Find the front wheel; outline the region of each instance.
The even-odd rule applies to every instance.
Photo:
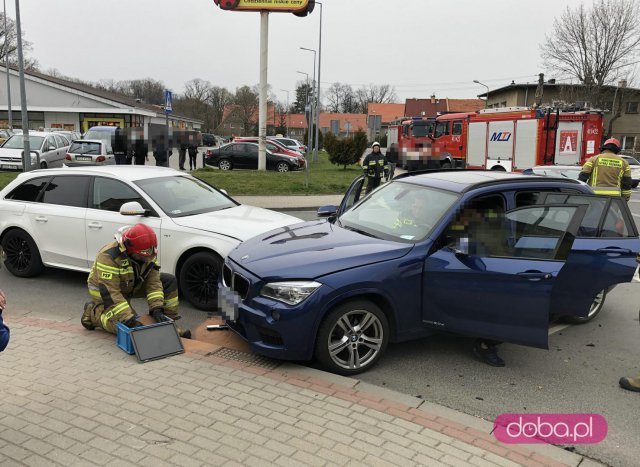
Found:
[[[586,317],[568,316],[563,317],[563,321],[574,324],[583,324],[593,320],[602,310],[605,300],[607,293],[607,289],[600,291],[596,296],[590,307],[589,313]]]
[[[223,159],[218,162],[218,166],[220,170],[224,170],[227,171],[232,169],[232,165],[230,161],[227,159]]]
[[[45,269],[37,246],[33,240],[25,231],[19,229],[15,229],[8,232],[2,240],[2,245],[6,258],[4,263],[9,271],[14,275],[18,277],[31,277],[37,275]]]
[[[276,170],[279,172],[283,172],[281,173],[288,172],[290,169],[289,164],[288,164],[285,162],[279,162],[276,167]]]
[[[180,269],[179,276],[179,286],[183,296],[187,300],[197,309],[208,311],[214,311],[217,307],[218,285],[218,279],[222,269],[222,260],[214,254],[209,252],[199,252],[189,256]]]
[[[365,371],[372,367],[384,353],[389,339],[389,326],[385,314],[372,302],[365,300],[354,300],[338,306],[325,318],[318,332],[315,353],[316,357],[327,370],[341,375],[354,375]]]

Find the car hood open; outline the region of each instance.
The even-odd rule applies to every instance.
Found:
[[[218,211],[182,217],[176,217],[172,219],[174,223],[180,226],[218,233],[222,235],[232,237],[243,241],[262,233],[281,227],[302,222],[299,218],[267,209],[245,205],[240,205],[234,207]]]
[[[229,257],[252,273],[264,279],[278,278],[287,279],[313,279],[335,272],[378,262],[387,261],[404,256],[413,248],[413,244],[398,243],[370,237],[336,226],[328,221],[320,220],[283,228],[256,237],[240,245],[232,251]]]

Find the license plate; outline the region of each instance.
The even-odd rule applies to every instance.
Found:
[[[12,165],[0,165],[0,169],[3,170],[14,170],[19,167]]]
[[[236,321],[238,317],[238,309],[242,300],[236,292],[225,286],[220,286],[218,292],[218,302],[219,308],[225,320],[232,322]]]
[[[90,156],[76,156],[76,160],[79,161],[91,161],[94,159]]]

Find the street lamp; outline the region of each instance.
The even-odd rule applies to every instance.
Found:
[[[305,188],[308,188],[309,182],[309,167],[308,148],[307,150],[307,154],[305,162]],[[305,99],[305,113],[306,111],[306,105],[308,105],[308,73],[300,71],[297,71],[297,73],[302,74],[306,76]],[[308,129],[307,135],[311,132],[309,121],[307,121]],[[311,118],[311,112],[310,115]]]
[[[287,96],[287,100],[286,119],[286,134],[288,138],[289,136],[288,124],[289,116],[289,92],[288,90],[280,89],[281,91],[286,92]]]
[[[11,98],[9,67],[7,35],[7,21],[6,4],[6,0],[3,0],[4,14],[5,47],[5,61],[7,88],[7,94],[8,116],[8,125],[9,129],[13,129],[12,117]]]
[[[311,151],[312,147],[313,134],[312,133],[313,129],[314,115],[314,108],[317,112],[317,106],[311,103],[311,109],[310,122],[307,141],[308,145],[308,151]],[[315,87],[315,81],[316,77],[315,73],[316,69],[316,50],[307,48],[301,47],[299,48],[302,50],[313,52],[314,56],[313,76],[312,89],[316,88]],[[312,102],[313,100],[313,91],[312,93]]]
[[[489,87],[485,84],[482,83],[477,80],[473,80],[473,82],[482,86],[486,87],[487,91],[487,93],[485,101],[485,110],[488,106],[489,90]]]
[[[320,103],[321,105],[320,96],[320,82],[321,60],[321,53],[322,31],[322,3],[315,1],[316,5],[320,5],[320,12],[319,35],[318,58],[318,68],[317,87],[316,100],[317,104],[316,121],[315,140],[313,160],[314,162],[318,162],[319,135],[319,125]]]

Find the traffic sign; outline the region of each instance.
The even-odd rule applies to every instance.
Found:
[[[214,3],[224,10],[239,11],[252,11],[275,12],[290,12],[300,16],[304,16],[312,11],[316,0],[214,0]]]
[[[165,103],[164,107],[165,111],[166,114],[172,113],[172,92],[168,90],[165,90]]]

